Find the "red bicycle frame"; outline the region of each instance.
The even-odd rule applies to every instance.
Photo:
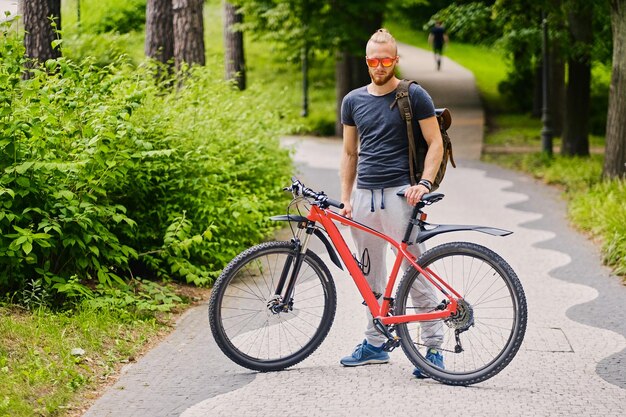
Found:
[[[457,299],[463,298],[455,290],[428,268],[424,269],[416,262],[416,258],[407,250],[409,244],[404,241],[399,243],[388,236],[353,220],[327,209],[323,209],[316,205],[312,205],[306,218],[311,222],[320,223],[326,231],[339,255],[343,261],[370,311],[374,319],[378,319],[383,325],[387,325],[419,321],[425,321],[449,317],[457,311]],[[362,271],[337,227],[335,221],[374,235],[386,241],[396,249],[396,256],[382,299],[382,305],[378,302]],[[441,310],[425,313],[393,316],[389,316],[392,291],[403,260],[407,259],[414,268],[448,298],[449,303]]]

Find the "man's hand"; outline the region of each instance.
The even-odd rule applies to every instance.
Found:
[[[351,219],[352,219],[352,207],[350,203],[351,202],[343,202],[344,206],[344,208],[339,210],[339,214]]]
[[[429,191],[424,185],[418,184],[419,185],[412,186],[407,189],[404,194],[407,199],[407,201],[411,206],[415,206],[421,200],[422,196],[428,193]]]

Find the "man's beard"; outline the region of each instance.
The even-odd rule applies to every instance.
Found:
[[[390,79],[394,77],[394,72],[392,71],[382,76],[375,75],[375,71],[370,71],[370,77],[373,83],[379,86],[381,86],[387,83]]]

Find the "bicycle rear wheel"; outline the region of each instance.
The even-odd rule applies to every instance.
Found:
[[[446,384],[455,385],[468,385],[484,381],[494,376],[507,366],[520,348],[525,332],[527,320],[527,307],[522,285],[512,268],[496,253],[482,246],[466,242],[454,242],[437,246],[424,253],[418,261],[421,267],[430,270],[446,282],[462,296],[456,314],[446,319],[400,324],[397,328],[403,350],[414,365],[425,375]],[[396,315],[421,313],[434,310],[446,297],[429,284],[424,291],[425,278],[411,267],[405,274],[398,288],[394,311]],[[444,356],[444,370],[425,359],[429,347],[436,347]]]
[[[242,366],[256,371],[276,371],[295,365],[313,353],[326,337],[334,319],[336,307],[336,290],[329,270],[320,258],[311,251],[307,251],[297,276],[292,298],[293,303],[290,307],[277,312],[271,308],[278,301],[287,301],[274,295],[280,277],[287,268],[290,278],[296,253],[293,242],[267,242],[251,248],[241,253],[225,268],[213,287],[209,305],[209,319],[212,332],[217,344],[230,359]]]

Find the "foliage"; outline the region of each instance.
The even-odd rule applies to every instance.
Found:
[[[128,33],[133,31],[142,29],[146,19],[145,15],[146,5],[146,0],[128,0],[114,7],[108,8],[103,17],[92,27],[92,31],[96,33],[105,33],[109,32]]]
[[[584,192],[579,193],[570,205],[570,215],[577,225],[594,236],[602,237],[602,250],[605,263],[613,268],[616,273],[626,277],[626,181],[615,179],[610,181],[598,182]]]
[[[99,34],[74,32],[66,31],[67,35],[63,38],[62,49],[62,54],[73,61],[80,62],[84,60],[88,60],[90,64],[101,67],[125,60],[129,63],[137,65],[144,59],[143,46],[143,37],[136,32],[120,34],[118,33],[103,33]]]
[[[21,81],[23,51],[18,40],[7,38],[1,47],[0,90],[0,176],[0,291],[35,294],[42,287],[56,302],[70,299],[65,287],[76,276],[78,285],[125,288],[128,276],[171,278],[207,285],[234,253],[264,238],[271,229],[265,218],[283,206],[281,187],[292,169],[286,152],[278,148],[281,108],[264,104],[271,102],[263,92],[253,89],[243,95],[201,70],[190,73],[184,88],[166,94],[153,83],[153,70],[147,66],[131,71],[123,61],[101,68],[86,62],[80,65],[65,58],[46,62],[46,69],[36,69],[31,80]]]
[[[232,3],[238,6],[239,11],[244,15],[244,22],[241,26],[242,30],[257,38],[261,38],[271,42],[281,54],[294,62],[300,58],[302,48],[306,46],[312,53],[325,53],[344,49],[362,52],[364,42],[371,34],[363,23],[363,17],[383,14],[386,2],[354,2],[346,0],[326,0],[322,1],[304,0],[233,0]]]
[[[64,31],[68,26],[73,29],[80,24],[80,31],[92,34],[115,32],[122,34],[129,33],[135,31],[142,30],[145,23],[146,0],[80,0],[80,21],[78,22],[78,0],[64,0],[62,3],[62,19]]]
[[[460,42],[476,44],[484,43],[491,44],[501,36],[501,27],[499,27],[499,21],[492,19],[491,7],[481,2],[473,2],[466,4],[458,4],[454,3],[434,14],[423,27],[423,30],[428,31],[432,28],[437,21],[443,22],[449,36],[456,41]]]
[[[506,80],[500,85],[500,92],[510,105],[508,110],[524,112],[531,110],[533,103],[533,92],[535,84],[535,74],[541,64],[541,46],[542,42],[541,13],[545,11],[548,28],[549,48],[565,61],[571,57],[579,56],[582,51],[590,52],[594,66],[605,64],[611,60],[612,38],[610,23],[610,12],[608,2],[589,2],[585,0],[565,0],[557,2],[549,1],[528,2],[523,0],[496,0],[492,8],[494,21],[502,28],[502,36],[496,43],[505,50],[510,61],[510,71]],[[593,44],[584,45],[579,42],[572,42],[568,20],[568,12],[582,8],[593,15]],[[592,87],[592,101],[590,119],[591,132],[603,135],[606,124],[607,94],[608,84],[602,86],[595,83]]]

